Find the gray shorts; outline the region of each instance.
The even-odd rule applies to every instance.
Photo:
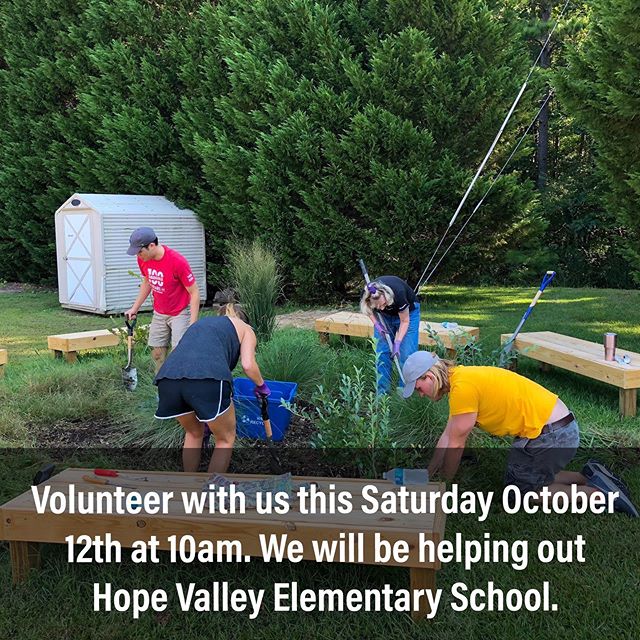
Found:
[[[579,426],[575,419],[564,427],[542,433],[536,439],[515,438],[509,454],[505,476],[505,485],[515,485],[522,491],[539,491],[542,487],[552,484],[556,474],[565,468],[575,455],[579,444]]]
[[[166,348],[170,346],[175,348],[189,326],[190,318],[189,306],[175,316],[158,313],[154,311],[149,331],[148,345],[153,348],[160,347]]]

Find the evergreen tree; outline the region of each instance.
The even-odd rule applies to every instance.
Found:
[[[54,212],[73,190],[72,182],[58,180],[55,167],[67,164],[72,151],[60,145],[55,126],[56,119],[74,106],[74,92],[61,63],[60,52],[66,50],[66,29],[78,21],[82,3],[74,0],[4,0],[0,5],[0,204],[2,208],[2,223],[0,227],[0,278],[28,281],[56,281],[55,255]]]
[[[173,182],[167,172],[176,154],[182,154],[178,135],[173,124],[173,117],[179,105],[181,86],[177,78],[176,41],[190,20],[190,15],[200,4],[201,0],[166,0],[151,3],[144,0],[89,0],[81,22],[69,29],[68,37],[77,54],[67,68],[68,80],[75,88],[77,98],[73,110],[56,121],[66,145],[76,148],[65,169],[79,190],[118,193],[166,194]]]
[[[242,238],[257,235],[278,249],[291,288],[308,299],[333,291],[341,293],[358,279],[354,256],[367,257],[372,273],[393,272],[414,283],[489,145],[526,74],[529,62],[518,32],[478,0],[446,2],[397,0],[337,1],[322,4],[306,0],[258,0],[251,3],[231,1],[203,8],[186,43],[181,76],[187,90],[179,116],[183,146],[201,159],[203,179],[199,212],[214,236],[214,252],[223,253],[225,230],[231,229]],[[450,276],[478,278],[478,262],[487,278],[513,273],[537,256],[535,242],[545,225],[535,216],[532,186],[513,173],[502,178],[446,263]],[[506,158],[513,141],[499,144],[495,163]],[[475,202],[487,186],[486,178],[474,191]],[[507,264],[508,256],[518,261],[516,266]]]
[[[4,61],[0,70],[0,111],[3,123],[0,129],[0,195],[5,223],[0,230],[0,276],[30,281],[54,281],[56,272],[53,215],[58,206],[75,191],[180,195],[180,188],[170,170],[176,155],[184,154],[172,121],[182,93],[177,76],[177,43],[201,0],[166,0],[150,3],[145,0],[44,0],[9,0],[0,7],[0,35]]]
[[[597,149],[597,162],[604,172],[608,187],[605,194],[605,202],[609,213],[617,219],[618,225],[626,229],[621,240],[631,264],[636,280],[640,282],[640,225],[637,209],[640,192],[640,148],[637,142],[640,136],[640,95],[638,91],[638,79],[640,75],[640,16],[636,2],[625,0],[599,0],[592,5],[591,26],[583,41],[571,55],[568,69],[557,78],[561,97],[593,138]]]

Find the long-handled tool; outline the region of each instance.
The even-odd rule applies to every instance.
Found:
[[[371,281],[363,259],[359,259],[358,261],[366,284],[369,285]],[[395,363],[402,383],[404,384],[404,380],[399,360],[396,355],[392,358]],[[388,331],[384,331],[384,335],[386,339],[390,353],[391,355],[393,352],[393,344]],[[373,311],[375,319],[387,330],[387,326],[381,314],[379,314],[375,311]]]
[[[546,287],[550,284],[557,273],[554,271],[547,271],[538,290],[524,314],[516,329],[504,346],[500,355],[500,366],[503,367],[508,363],[508,355],[512,350],[514,341],[517,336],[536,305]]]
[[[275,474],[279,475],[283,473],[282,465],[276,453],[273,442],[271,424],[268,411],[268,401],[267,397],[261,395],[260,399],[261,407],[261,413],[264,426],[267,443],[267,447],[269,452],[271,471]]]
[[[128,357],[127,366],[122,371],[122,378],[126,390],[133,391],[136,389],[138,380],[137,369],[132,367],[133,343],[133,336],[137,320],[135,317],[130,320],[125,317],[125,322],[127,329],[127,341]]]

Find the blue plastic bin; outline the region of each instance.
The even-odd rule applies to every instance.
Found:
[[[255,385],[252,381],[246,378],[234,378],[234,403],[237,415],[237,436],[261,439],[266,439],[263,420],[261,414],[260,405],[253,393]],[[297,383],[265,380],[272,393],[268,398],[268,407],[272,430],[272,436],[274,441],[282,440],[290,424],[292,415],[290,411],[281,405],[281,398],[288,402],[293,402],[297,391]]]

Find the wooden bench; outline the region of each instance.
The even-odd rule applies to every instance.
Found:
[[[640,354],[616,348],[616,356],[628,355],[630,359],[630,364],[623,364],[613,361],[604,361],[604,345],[552,332],[519,333],[514,343],[513,349],[526,357],[539,361],[546,367],[555,366],[619,387],[619,409],[622,416],[635,416],[637,405],[637,390],[640,386]],[[503,334],[501,338],[502,344],[510,338],[510,334]]]
[[[330,333],[348,337],[372,337],[374,333],[373,324],[369,318],[363,314],[354,312],[338,312],[315,320],[315,330],[319,333],[321,342],[328,342]],[[479,339],[479,327],[459,326],[455,328],[448,328],[437,322],[429,322],[424,320],[420,322],[419,339],[419,345],[435,346],[436,342],[430,335],[429,329],[437,334],[449,353],[455,353],[456,347],[467,342],[469,338]]]
[[[303,543],[305,560],[315,560],[311,540],[338,541],[341,533],[363,533],[362,558],[343,560],[374,565],[374,535],[392,544],[398,540],[405,540],[409,546],[407,562],[399,563],[391,560],[386,564],[408,568],[411,588],[435,590],[436,572],[441,566],[439,559],[432,563],[419,560],[419,541],[433,540],[436,545],[444,538],[445,517],[439,500],[427,514],[365,514],[360,507],[365,504],[361,494],[363,485],[373,484],[381,491],[398,491],[398,487],[385,480],[297,477],[293,480],[314,483],[319,492],[326,493],[333,484],[336,491],[349,491],[352,495],[353,511],[349,514],[301,514],[297,503],[293,501],[290,513],[259,515],[250,508],[244,513],[188,515],[184,509],[181,492],[200,492],[208,473],[185,473],[121,471],[119,477],[109,479],[130,486],[144,494],[147,490],[173,492],[174,496],[168,503],[168,514],[150,515],[146,513],[117,515],[111,514],[37,514],[31,488],[0,507],[0,540],[9,541],[13,582],[18,583],[26,579],[29,570],[40,567],[40,543],[65,543],[65,536],[85,534],[102,537],[107,532],[124,547],[131,547],[136,540],[150,541],[151,536],[156,536],[161,550],[170,549],[169,536],[192,535],[198,545],[201,541],[238,540],[242,546],[242,555],[262,557],[260,535],[286,534],[289,541],[297,540]],[[90,484],[83,480],[84,475],[93,475],[93,470],[69,468],[40,485],[40,496],[44,486],[51,485],[51,492],[61,492],[69,497],[71,483],[77,491],[114,491],[116,487]],[[443,482],[406,487],[410,491],[426,491],[428,500],[432,492],[442,492],[447,488]],[[423,596],[420,609],[413,612],[413,618],[418,619],[429,613],[428,604]],[[225,474],[228,479],[253,480],[266,477]],[[143,474],[149,480],[135,479]],[[246,567],[247,573],[256,570]]]
[[[115,333],[106,329],[98,330],[71,333],[48,336],[48,349],[54,352],[55,357],[63,357],[67,362],[73,363],[77,361],[77,355],[79,351],[107,347],[117,346],[122,341],[117,332]]]
[[[8,353],[6,349],[0,349],[0,375],[1,377],[4,373],[4,366],[7,364],[8,360]]]

